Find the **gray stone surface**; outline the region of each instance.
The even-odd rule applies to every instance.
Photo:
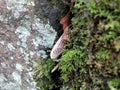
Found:
[[[47,48],[51,48],[54,42],[56,35],[56,33],[49,24],[43,24],[43,23],[34,13],[34,6],[35,4],[33,0],[0,0],[0,90],[36,90],[36,84],[33,79],[33,74],[34,72],[30,62],[35,62],[41,58],[43,58],[47,57],[46,52],[44,49]]]
[[[62,27],[63,26],[59,23],[61,18],[65,16],[69,10],[70,1],[72,0],[35,0],[35,5],[36,9],[35,7],[35,13],[38,14],[42,14],[39,16],[41,19],[45,18],[49,19],[50,23],[51,26],[58,32],[57,35],[59,38],[63,32]]]

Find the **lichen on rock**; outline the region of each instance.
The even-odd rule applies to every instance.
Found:
[[[0,0],[0,45],[0,90],[36,90],[36,84],[34,80],[33,79],[33,69],[31,65],[31,62],[35,62],[41,58],[44,58],[48,56],[46,50],[43,49],[50,48],[51,48],[53,44],[56,37],[56,32],[49,24],[49,22],[46,23],[48,24],[45,24],[35,15],[33,11],[35,11],[34,4],[35,6],[34,0]],[[42,49],[41,47],[42,45]]]
[[[70,0],[35,0],[35,13],[40,19],[41,17],[41,19],[46,21],[46,19],[50,21],[50,24],[57,32],[58,37],[60,37],[60,35],[61,35],[63,31],[62,30],[62,25],[59,23],[61,18],[64,17],[69,10]],[[68,3],[65,3],[66,2]]]

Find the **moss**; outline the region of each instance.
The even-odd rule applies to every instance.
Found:
[[[120,42],[119,36],[120,34],[120,18],[118,17],[120,14],[120,2],[117,0],[116,1],[108,0],[100,1],[102,0],[85,0],[87,1],[81,0],[76,0],[74,7],[72,11],[73,15],[72,22],[73,27],[71,31],[71,38],[69,42],[67,43],[66,48],[60,58],[54,61],[52,61],[52,63],[56,63],[56,61],[59,65],[59,77],[58,81],[62,83],[58,84],[54,83],[55,85],[60,86],[59,89],[64,90],[109,90],[112,88],[109,86],[119,89],[119,79],[115,79],[119,77],[120,77]]]
[[[116,79],[113,79],[108,82],[109,87],[112,88],[120,89],[120,78]]]
[[[63,85],[66,85],[70,87],[68,88],[72,88],[69,90],[75,90],[79,89],[81,85],[79,84],[83,81],[85,80],[81,78],[85,75],[87,75],[87,70],[85,69],[86,67],[85,62],[87,62],[83,59],[85,58],[84,55],[85,57],[84,53],[81,52],[76,50],[68,50],[66,51],[65,52],[60,59],[59,65],[60,63],[60,68],[59,68],[61,72],[61,80],[63,81]]]

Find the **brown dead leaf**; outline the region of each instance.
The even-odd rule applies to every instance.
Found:
[[[60,20],[60,22],[63,26],[64,33],[63,31],[63,33],[56,43],[53,47],[51,52],[50,55],[51,59],[54,59],[58,57],[62,52],[65,47],[66,43],[69,39],[69,27],[71,23],[71,19],[70,21],[71,17],[71,9],[73,5],[73,1],[75,0],[71,0],[71,4],[70,9],[66,15]]]

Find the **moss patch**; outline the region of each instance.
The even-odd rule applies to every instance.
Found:
[[[111,89],[114,88],[119,89],[120,87],[120,79],[115,78],[115,79],[110,80],[108,83],[108,84]]]
[[[60,59],[54,60],[47,60],[47,62],[46,66],[51,65],[54,63],[58,63],[59,65],[58,75],[57,79],[54,83],[54,85],[59,87],[59,89],[64,90],[113,90],[109,87],[111,86],[115,88],[120,89],[119,85],[120,69],[120,17],[119,19],[120,11],[120,4],[119,0],[114,1],[110,0],[103,0],[105,1],[97,0],[76,0],[72,13],[73,13],[72,23],[73,27],[71,31],[71,38],[66,47]],[[48,73],[44,75],[44,72],[40,71],[39,71],[39,73],[43,73],[44,76],[49,74],[49,71]],[[45,70],[51,70],[51,68],[45,68]],[[54,78],[48,77],[52,80],[54,80],[55,76]],[[47,86],[51,86],[53,84],[47,84]],[[38,66],[43,67],[43,64]],[[46,81],[42,80],[41,81],[43,83]],[[40,85],[40,87],[44,88],[44,87]],[[52,90],[54,89],[50,89],[48,90]],[[59,82],[61,83],[56,83]],[[43,89],[46,90],[48,89]]]

